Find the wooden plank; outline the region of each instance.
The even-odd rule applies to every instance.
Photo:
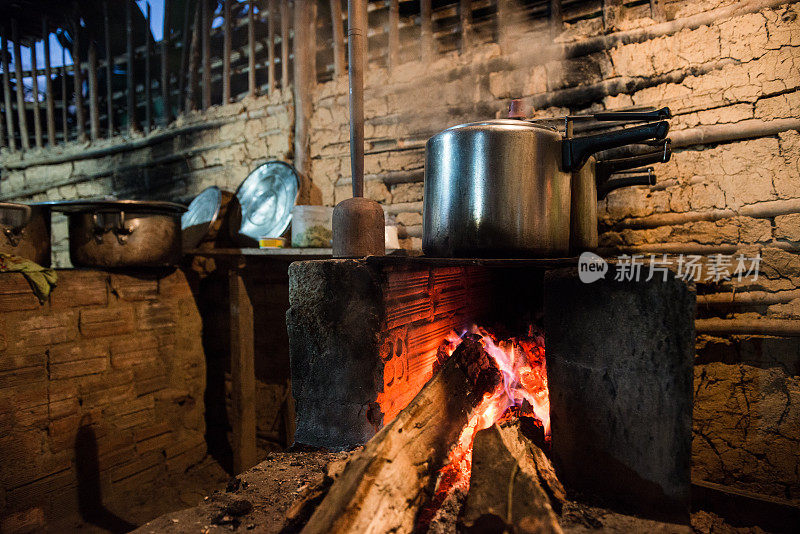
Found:
[[[151,65],[151,50],[152,46],[151,23],[151,7],[149,2],[146,3],[145,60],[145,130],[148,134],[152,128],[152,88]]]
[[[344,32],[342,18],[342,13],[341,0],[330,0],[330,5],[332,26],[333,42],[334,64],[334,73],[337,78],[345,73],[345,45]],[[392,5],[397,6],[397,0],[392,0]],[[392,15],[390,11],[390,20]],[[390,45],[392,41],[390,36]]]
[[[15,82],[15,89],[17,105],[18,118],[21,140],[21,145],[24,150],[30,149],[30,145],[28,135],[27,121],[25,111],[24,95],[22,88],[22,73],[21,50],[19,39],[17,21],[13,18],[11,22],[12,30],[12,40],[14,52]]]
[[[77,134],[78,140],[82,142],[86,140],[85,115],[83,96],[82,90],[83,86],[80,53],[80,21],[78,16],[73,21],[74,35],[72,52],[73,60],[74,93],[75,97],[76,114]]]
[[[161,51],[161,90],[163,109],[162,123],[166,127],[171,121],[170,75],[169,70],[169,53],[171,41],[170,29],[171,29],[169,14],[170,12],[170,0],[164,0],[164,9],[163,32]]]
[[[99,139],[99,128],[100,130],[99,113],[98,84],[97,73],[97,48],[95,40],[91,39],[88,52],[88,61],[89,67],[88,71],[89,89],[90,125],[90,134],[93,141]]]
[[[254,336],[253,307],[240,271],[232,268],[229,272],[230,312],[231,335],[230,339],[233,419],[232,423],[233,433],[233,473],[237,475],[256,464],[256,424],[255,399]]]
[[[12,107],[12,102],[10,84],[8,43],[4,33],[0,37],[0,45],[2,57],[2,74],[3,92],[5,108],[5,118],[8,137],[8,146],[12,151],[16,151],[16,144],[15,131]]]
[[[256,95],[256,77],[255,68],[256,64],[255,57],[255,28],[254,5],[253,0],[248,0],[248,95],[252,97]]]
[[[55,115],[55,107],[52,78],[53,73],[50,56],[50,45],[49,41],[50,33],[47,26],[47,20],[45,16],[42,21],[42,34],[44,42],[45,70],[46,79],[45,83],[46,99],[46,115],[48,138],[49,145],[52,146],[56,144]]]
[[[316,34],[315,29],[316,23],[317,5],[314,0],[295,0],[293,53],[295,58],[294,65],[294,99],[296,110],[295,114],[294,161],[295,166],[301,174],[309,172],[310,162],[310,126],[313,103],[312,98],[316,82]]]
[[[211,107],[211,92],[210,35],[211,25],[208,2],[204,0],[201,2],[202,30],[201,34],[202,38],[202,109],[207,109]]]
[[[388,41],[388,65],[390,69],[396,67],[399,63],[400,42],[399,31],[399,0],[390,0],[389,9],[389,27],[388,32],[389,36]]]
[[[276,89],[275,70],[275,22],[278,16],[278,9],[277,0],[269,0],[269,12],[267,38],[268,48],[267,52],[268,60],[267,77],[268,75],[268,90],[270,94]]]
[[[431,0],[421,0],[420,4],[421,14],[420,13],[421,21],[421,56],[424,61],[429,61],[433,54],[433,46],[434,46],[432,34],[432,19]]]
[[[32,104],[33,110],[34,134],[35,144],[37,148],[41,149],[43,145],[41,118],[39,95],[38,70],[36,52],[36,42],[32,40],[30,48],[31,70],[33,100]]]
[[[472,11],[471,0],[460,0],[459,9],[461,44],[461,48],[462,52],[468,50],[470,43],[470,35],[472,20]]]
[[[223,104],[228,104],[231,100],[231,66],[230,57],[232,52],[231,33],[231,0],[224,0],[223,23],[223,32],[224,36],[223,43],[223,71],[222,76],[223,100]]]
[[[128,121],[128,130],[130,134],[139,131],[139,126],[136,117],[136,106],[135,83],[134,74],[135,54],[133,42],[133,29],[131,7],[130,1],[125,3],[126,41],[126,93]]]
[[[104,46],[106,62],[106,93],[107,115],[107,135],[110,139],[114,134],[114,116],[113,93],[113,52],[111,47],[110,30],[110,26],[108,14],[108,0],[104,0],[103,5],[104,29]]]
[[[281,22],[281,84],[282,90],[286,90],[288,88],[289,80],[289,72],[288,68],[289,54],[289,2],[280,2]]]

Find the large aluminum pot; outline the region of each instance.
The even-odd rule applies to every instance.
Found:
[[[182,205],[168,202],[117,200],[113,201],[65,201],[48,203],[55,210],[65,212],[68,217],[70,256],[73,265],[77,267],[111,268],[124,267],[149,267],[173,265],[179,262],[182,254],[180,216],[187,209]]]
[[[566,256],[569,251],[572,171],[579,171],[594,152],[654,138],[664,138],[670,126],[665,121],[589,136],[565,139],[556,129],[544,125],[517,119],[501,119],[454,126],[428,139],[426,151],[423,221],[423,251],[427,256],[450,257],[545,257]]]
[[[0,253],[13,254],[31,260],[44,267],[49,267],[51,260],[51,244],[50,211],[43,207],[12,203],[0,203]]]

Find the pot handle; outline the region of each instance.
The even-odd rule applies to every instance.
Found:
[[[598,187],[603,185],[609,178],[613,174],[620,171],[642,167],[655,163],[664,163],[669,161],[671,157],[670,139],[667,139],[661,142],[663,146],[657,150],[633,156],[599,161],[596,164],[595,171],[596,183]]]
[[[4,209],[9,209],[23,212],[21,219],[22,220],[10,222],[7,227],[4,225],[3,231],[9,243],[12,247],[16,247],[19,243],[23,236],[24,229],[30,222],[32,218],[32,210],[31,206],[19,204],[21,205],[10,205],[4,206]]]
[[[102,243],[104,234],[110,231],[114,233],[119,243],[123,245],[127,242],[128,237],[135,229],[135,224],[126,224],[124,210],[117,212],[94,212],[92,218],[94,226],[94,235],[96,243]]]
[[[604,199],[610,191],[625,187],[640,185],[655,185],[656,181],[656,177],[652,167],[644,169],[638,169],[632,172],[627,176],[612,179],[607,181],[598,187],[597,197],[598,201]]]
[[[661,121],[672,117],[671,111],[669,107],[665,107],[660,109],[649,111],[640,111],[602,112],[594,114],[593,118],[598,121]]]
[[[565,139],[562,144],[562,163],[564,171],[577,171],[583,166],[591,155],[600,151],[654,139],[658,140],[663,139],[667,136],[669,129],[669,123],[664,121],[588,136]]]

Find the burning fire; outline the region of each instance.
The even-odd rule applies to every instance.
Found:
[[[429,522],[444,500],[457,488],[467,489],[471,472],[473,443],[476,433],[509,416],[513,413],[535,417],[541,423],[546,441],[550,439],[549,397],[545,361],[544,336],[530,326],[527,336],[501,340],[484,328],[474,325],[459,336],[453,331],[438,349],[442,357],[450,357],[467,333],[479,335],[485,350],[495,361],[503,376],[503,384],[493,392],[486,394],[463,430],[456,445],[450,452],[446,465],[441,469],[434,497],[424,511],[421,518],[423,522]]]

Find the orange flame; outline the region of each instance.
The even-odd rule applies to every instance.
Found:
[[[526,337],[501,340],[484,328],[473,325],[460,336],[453,332],[442,343],[439,350],[451,356],[466,333],[478,334],[486,351],[495,361],[503,377],[503,384],[491,393],[487,393],[476,408],[454,447],[449,454],[447,463],[440,472],[434,497],[421,514],[421,524],[428,524],[445,499],[457,488],[468,488],[472,464],[472,451],[474,439],[478,431],[488,428],[508,415],[513,408],[520,413],[533,416],[542,423],[546,441],[550,439],[549,395],[545,363],[544,337],[531,326]]]

